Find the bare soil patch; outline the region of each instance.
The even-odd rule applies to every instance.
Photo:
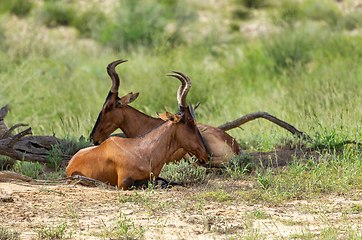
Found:
[[[65,237],[84,239],[114,239],[117,231],[128,225],[128,236],[141,238],[137,233],[141,231],[144,239],[236,239],[247,236],[258,236],[262,238],[271,239],[281,237],[291,237],[307,233],[318,235],[323,229],[334,227],[342,230],[348,227],[357,227],[361,220],[360,207],[362,203],[361,193],[354,194],[353,201],[350,197],[340,196],[330,196],[314,200],[295,200],[279,204],[259,203],[252,203],[244,201],[242,196],[252,187],[252,183],[248,181],[236,181],[219,178],[211,180],[207,185],[145,190],[122,191],[117,189],[106,189],[102,187],[89,187],[78,185],[33,185],[21,182],[0,182],[0,193],[11,197],[13,201],[0,202],[0,225],[12,229],[21,231],[20,239],[37,239],[40,228],[54,228],[62,224],[66,223]]]

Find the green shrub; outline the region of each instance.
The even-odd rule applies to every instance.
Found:
[[[3,12],[9,12],[16,15],[20,17],[23,17],[27,15],[31,10],[33,6],[32,2],[28,0],[3,0],[1,1],[0,2],[0,13]]]
[[[309,19],[310,19],[318,21],[324,21],[330,25],[330,26],[335,27],[337,24],[339,19],[342,15],[342,14],[337,5],[334,3],[330,1],[322,0],[311,0],[304,2],[302,5],[302,13]]]
[[[92,8],[75,16],[72,21],[71,24],[73,26],[77,29],[82,37],[88,37],[97,38],[97,36],[105,27],[107,23],[107,19],[104,13],[95,8]]]
[[[180,34],[181,28],[193,20],[195,15],[192,11],[188,11],[183,5],[174,3],[170,4],[163,4],[154,0],[150,0],[141,2],[130,0],[122,0],[120,3],[120,7],[116,9],[116,21],[108,25],[101,33],[100,42],[113,48],[118,51],[122,49],[129,51],[135,47],[140,46],[151,47],[163,45],[167,41],[172,44],[182,41],[182,34]],[[165,30],[168,24],[175,26],[172,30]]]
[[[319,42],[313,38],[317,38],[310,32],[305,30],[301,30],[295,31],[292,29],[288,29],[276,34],[272,35],[269,39],[264,40],[264,47],[267,55],[272,59],[274,63],[274,67],[277,72],[283,70],[289,69],[290,70],[297,66],[303,66],[307,63],[312,60],[312,53],[314,49]]]
[[[203,183],[207,182],[210,178],[210,176],[206,173],[206,169],[202,167],[196,167],[192,164],[195,160],[193,159],[189,161],[191,162],[184,160],[174,163],[170,163],[164,166],[161,171],[160,176],[164,178],[169,179],[176,181],[180,181],[184,183],[184,184],[197,183]]]
[[[359,10],[357,10],[349,13],[339,18],[338,22],[338,26],[342,29],[353,30],[361,27],[362,23],[362,12]]]
[[[266,5],[267,4],[267,0],[238,0],[238,2],[239,2],[243,5],[248,8],[258,8]]]
[[[281,20],[285,23],[289,25],[289,26],[293,26],[294,23],[299,20],[303,17],[303,15],[301,11],[301,4],[296,1],[291,1],[287,0],[281,2],[278,13],[276,16],[275,21],[277,23]]]
[[[239,6],[235,8],[232,12],[232,16],[234,19],[245,20],[251,17],[252,14],[251,14],[250,10],[242,6]]]
[[[45,2],[42,10],[40,14],[40,18],[42,22],[48,26],[55,26],[59,25],[70,26],[73,21],[75,17],[76,13],[73,6],[68,2],[66,1],[61,0],[59,1],[51,1]]]

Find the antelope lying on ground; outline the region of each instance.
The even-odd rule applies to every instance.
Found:
[[[102,142],[119,127],[127,137],[135,137],[145,133],[163,123],[162,119],[149,116],[133,108],[128,105],[138,97],[139,93],[130,93],[120,98],[118,96],[118,91],[120,82],[119,77],[115,69],[116,66],[121,63],[126,62],[125,60],[120,60],[110,63],[107,67],[108,74],[112,80],[112,86],[91,134],[90,133],[90,138],[96,145]],[[205,144],[212,156],[212,160],[211,165],[216,166],[220,166],[235,154],[240,154],[240,150],[236,140],[224,131],[215,127],[202,124],[197,124]],[[168,161],[178,161],[187,155],[187,151],[180,149]],[[182,83],[178,91],[178,97],[186,85],[187,76],[180,73],[180,76],[172,74],[170,75],[179,78]]]
[[[121,189],[128,189],[132,186],[136,186],[145,180],[156,179],[164,165],[178,149],[182,148],[196,156],[207,163],[209,155],[206,149],[196,125],[196,121],[193,115],[192,109],[187,106],[186,100],[186,96],[191,86],[191,81],[187,81],[179,99],[180,111],[176,114],[168,113],[159,115],[166,119],[163,123],[151,131],[143,135],[133,138],[129,138],[111,137],[98,146],[89,147],[81,150],[72,157],[66,169],[67,177],[75,175],[80,175],[95,179],[112,185],[116,185]]]

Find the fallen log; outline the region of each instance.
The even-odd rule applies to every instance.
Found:
[[[5,123],[4,120],[9,110],[9,104],[0,109],[0,155],[4,155],[16,160],[21,160],[33,162],[50,163],[50,161],[48,158],[49,152],[56,144],[60,144],[65,141],[54,136],[26,136],[29,135],[33,135],[30,127],[24,130],[19,133],[14,135],[12,132],[19,127],[28,126],[27,124],[20,123],[8,128]],[[69,161],[71,157],[70,155],[64,155],[62,157],[64,161]]]

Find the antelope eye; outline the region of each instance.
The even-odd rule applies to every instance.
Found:
[[[106,105],[104,109],[104,113],[106,113],[110,111],[113,107],[112,104],[108,104],[110,105]]]

